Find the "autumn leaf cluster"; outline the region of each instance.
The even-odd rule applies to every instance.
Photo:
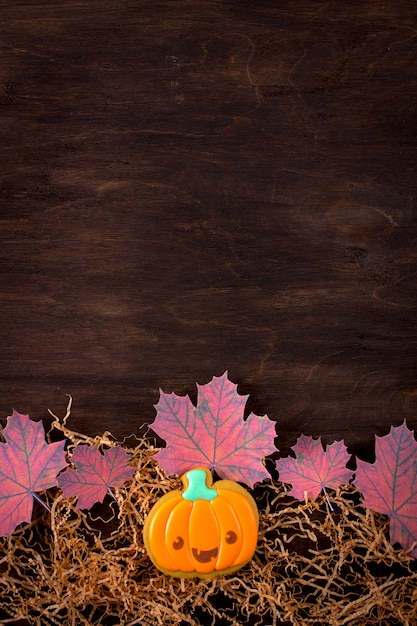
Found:
[[[155,458],[168,475],[180,474],[196,467],[207,467],[223,478],[236,481],[252,487],[270,477],[263,461],[265,457],[277,452],[275,445],[275,423],[266,416],[258,416],[250,413],[245,420],[244,414],[247,397],[237,393],[237,386],[229,380],[226,372],[205,385],[198,385],[198,401],[195,407],[188,397],[161,392],[156,408],[157,414],[152,428],[166,443],[166,447],[158,451]],[[114,488],[122,488],[135,475],[135,469],[129,463],[130,453],[121,445],[96,446],[82,443],[65,450],[66,441],[46,443],[42,424],[14,410],[2,432],[4,442],[0,444],[0,535],[10,536],[19,524],[31,521],[34,499],[48,506],[38,493],[58,487],[66,498],[75,499],[75,509],[89,509],[108,494],[115,500]],[[315,500],[323,490],[332,509],[327,490],[335,490],[351,481],[363,495],[364,506],[389,516],[391,543],[398,543],[413,556],[417,556],[417,465],[416,461],[417,443],[412,432],[405,423],[392,429],[388,435],[376,438],[376,459],[374,465],[358,459],[356,471],[347,467],[352,461],[343,441],[336,441],[325,449],[319,439],[302,434],[293,448],[293,455],[276,461],[279,480],[292,486],[290,495],[301,501]]]

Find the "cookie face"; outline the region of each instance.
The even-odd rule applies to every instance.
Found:
[[[234,481],[222,480],[213,484],[210,472],[203,467],[186,472],[182,477],[184,491],[176,490],[165,495],[154,505],[147,518],[144,527],[144,540],[147,551],[155,566],[163,572],[172,576],[210,578],[236,571],[250,560],[256,548],[258,532],[258,514],[256,504],[248,492]]]

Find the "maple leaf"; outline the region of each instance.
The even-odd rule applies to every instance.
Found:
[[[345,467],[350,457],[342,440],[329,445],[325,451],[320,439],[314,439],[310,436],[301,435],[293,448],[296,458],[290,457],[277,460],[276,465],[281,481],[292,485],[290,495],[300,500],[304,500],[309,497],[315,500],[322,490],[326,493],[326,487],[336,489],[343,484],[348,484],[354,473]]]
[[[364,495],[364,506],[390,517],[390,540],[392,544],[397,542],[406,550],[411,549],[417,540],[417,443],[414,437],[414,431],[408,430],[405,420],[400,427],[391,427],[389,434],[381,437],[376,436],[375,449],[375,461],[373,465],[357,458],[357,469],[354,484]],[[417,558],[417,546],[410,553]]]
[[[277,449],[274,447],[275,425],[266,415],[261,417],[250,413],[245,422],[243,415],[248,396],[239,395],[236,391],[237,385],[232,383],[225,372],[221,377],[213,377],[212,381],[205,385],[198,385],[198,402],[195,408],[188,396],[178,396],[174,393],[168,394],[160,391],[160,399],[156,406],[157,414],[152,429],[167,442],[167,447],[156,454],[157,459],[168,474],[183,473],[195,467],[207,467],[216,471],[219,477],[245,483],[252,486],[270,476],[260,460]]]
[[[33,507],[33,499],[40,499],[36,494],[57,485],[57,474],[67,465],[64,447],[65,441],[46,444],[44,428],[42,422],[34,422],[26,415],[21,414],[14,410],[12,415],[7,418],[7,424],[2,433],[7,443],[0,443],[0,535],[7,536],[11,535],[17,526],[23,522],[31,522]]]
[[[132,478],[136,469],[127,465],[130,457],[126,450],[121,446],[115,446],[105,450],[103,455],[98,448],[85,445],[77,445],[70,459],[76,469],[69,468],[58,477],[58,485],[62,490],[65,497],[79,497],[75,508],[84,509],[89,509],[97,502],[102,502],[107,492],[112,495],[111,487],[122,487],[124,483]]]

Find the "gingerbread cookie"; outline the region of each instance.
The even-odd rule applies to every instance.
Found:
[[[205,468],[197,468],[186,472],[182,477],[184,488],[164,495],[154,506],[147,517],[144,527],[144,542],[148,553],[155,566],[164,573],[172,576],[188,578],[194,577],[211,578],[238,570],[251,559],[256,548],[258,532],[258,513],[256,505],[250,494],[237,483],[229,480],[221,480],[213,483],[211,473]]]

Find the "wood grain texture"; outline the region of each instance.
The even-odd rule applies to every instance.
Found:
[[[47,408],[63,415],[69,393],[75,398],[70,426],[89,434],[109,430],[121,438],[154,419],[159,387],[195,398],[195,382],[204,383],[227,370],[241,393],[250,393],[249,409],[277,420],[278,444],[284,455],[300,433],[322,436],[326,442],[343,437],[351,451],[366,456],[372,450],[374,433],[383,434],[406,418],[410,427],[417,427],[416,294],[416,168],[417,8],[414,1],[247,1],[63,0],[34,3],[1,1],[0,134],[1,183],[0,246],[0,415],[3,419],[13,407],[36,418],[47,418]]]

